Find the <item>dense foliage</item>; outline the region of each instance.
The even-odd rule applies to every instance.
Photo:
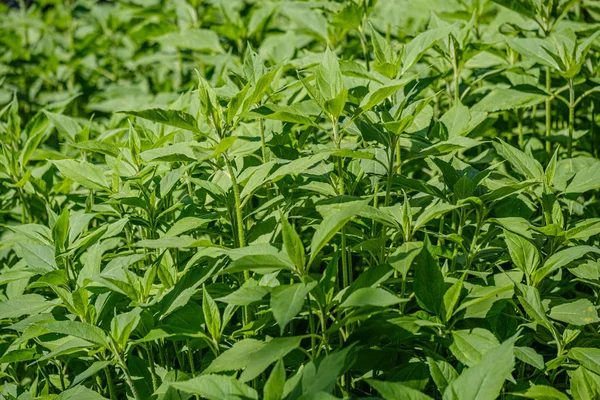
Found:
[[[61,1],[41,0],[0,9],[0,399],[258,399],[279,400],[353,398],[474,400],[511,399],[600,400],[600,126],[600,1],[586,0],[353,0],[340,1],[194,0]]]

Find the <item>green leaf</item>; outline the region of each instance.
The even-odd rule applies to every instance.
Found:
[[[238,370],[245,368],[256,352],[265,347],[265,343],[255,339],[250,339],[248,338],[234,343],[232,347],[217,357],[202,373],[207,374],[218,372]]]
[[[529,347],[515,347],[514,350],[515,357],[521,361],[533,366],[542,371],[545,367],[544,359],[543,356],[536,352],[533,348]]]
[[[452,26],[446,26],[438,28],[429,29],[421,33],[415,37],[405,46],[402,59],[403,64],[402,75],[412,67],[438,40],[446,38],[449,35],[453,28]]]
[[[549,39],[529,38],[510,38],[507,42],[509,46],[529,59],[545,66],[548,66],[558,71],[562,71],[565,67],[559,56],[556,52],[556,49]]]
[[[593,323],[600,322],[596,308],[588,299],[580,299],[574,301],[568,302],[552,307],[549,314],[550,318],[569,324],[581,326]]]
[[[282,235],[285,248],[288,255],[295,265],[298,271],[303,272],[306,264],[306,259],[304,246],[298,234],[294,229],[285,216],[280,211],[280,219],[282,226]]]
[[[33,360],[38,356],[36,349],[32,349],[26,348],[28,349],[23,349],[11,350],[4,353],[0,359],[0,364],[12,364],[20,362],[29,361]]]
[[[314,281],[307,284],[303,283],[298,283],[287,286],[277,286],[271,293],[271,299],[270,303],[272,312],[275,319],[280,327],[280,333],[283,335],[284,330],[288,323],[301,311],[306,299],[306,295],[316,286],[317,282]]]
[[[44,113],[57,130],[61,136],[74,142],[76,136],[82,129],[80,125],[72,118],[61,114],[57,114],[46,111]]]
[[[452,335],[453,341],[450,349],[453,355],[462,363],[471,367],[479,363],[486,352],[498,346],[499,343],[496,337],[488,330],[481,328],[476,328],[471,331],[465,330],[452,331]]]
[[[526,86],[517,86],[510,88],[498,88],[494,89],[478,103],[473,106],[472,111],[489,112],[493,112],[518,109],[523,108],[528,108],[541,103],[547,99],[548,95],[544,92],[534,87]]]
[[[366,379],[366,382],[372,387],[386,400],[395,400],[399,399],[408,400],[431,400],[431,397],[412,388],[404,385],[398,382],[389,382],[372,379]]]
[[[270,375],[264,387],[264,393],[263,400],[282,400],[283,398],[285,382],[286,382],[286,374],[284,365],[282,360],[280,359],[272,370]]]
[[[535,271],[533,277],[533,282],[536,284],[542,281],[542,279],[551,273],[591,252],[598,254],[600,254],[600,249],[590,246],[582,245],[565,249],[555,253],[546,260],[542,267]]]
[[[221,317],[220,312],[218,306],[207,291],[205,286],[203,284],[203,296],[202,307],[204,318],[206,325],[208,331],[213,339],[217,340],[220,336],[221,328]]]
[[[575,175],[566,188],[564,192],[567,194],[576,193],[584,193],[591,190],[595,190],[600,188],[600,180],[597,175],[600,167],[600,163],[596,163],[586,168],[579,170]]]
[[[51,332],[71,336],[82,339],[108,349],[109,348],[107,336],[103,330],[95,326],[85,322],[73,321],[56,321],[52,322],[48,322],[40,323],[39,326]]]
[[[341,210],[325,218],[317,228],[313,236],[311,244],[311,255],[307,265],[310,266],[312,264],[319,252],[340,229],[354,217],[360,213],[367,204],[367,201],[358,201],[346,206]]]
[[[422,242],[405,242],[397,248],[388,258],[388,261],[391,266],[398,271],[399,271],[403,278],[406,279],[410,268],[414,260],[419,254],[422,248],[423,244]]]
[[[55,396],[55,400],[106,400],[106,398],[94,391],[84,386],[78,386],[71,389],[69,389],[63,392],[56,397]]]
[[[344,89],[342,77],[338,60],[334,53],[327,47],[322,61],[317,68],[316,75],[316,81],[317,87],[325,100],[331,100],[337,97]]]
[[[524,392],[517,393],[517,392],[511,393],[517,396],[527,398],[539,400],[568,400],[570,399],[567,395],[552,387],[543,385],[533,385]]]
[[[413,235],[426,224],[430,221],[443,215],[450,211],[457,209],[459,206],[448,204],[442,203],[438,203],[426,208],[419,216],[415,222],[412,231]]]
[[[582,366],[595,373],[600,374],[600,349],[596,348],[591,348],[575,347],[570,350],[568,354],[569,358],[579,362]]]
[[[414,290],[416,298],[420,306],[425,310],[433,314],[439,315],[443,306],[443,299],[446,289],[443,275],[437,260],[434,256],[432,250],[428,237],[426,237],[421,251],[415,261],[414,286]]]
[[[18,318],[27,315],[35,315],[46,311],[52,307],[54,307],[54,304],[48,301],[42,296],[38,294],[22,294],[24,295],[17,296],[4,301],[0,302],[0,320],[5,319]]]
[[[532,179],[541,184],[544,178],[544,172],[540,163],[531,156],[530,156],[500,140],[501,141],[493,143],[494,147],[499,154],[510,163],[515,171],[529,179]]]
[[[89,378],[94,376],[99,373],[105,368],[113,364],[113,361],[96,361],[90,365],[87,369],[80,373],[75,377],[71,383],[71,387],[77,386],[79,383],[83,382]]]
[[[482,357],[480,362],[462,372],[460,376],[450,383],[446,389],[443,396],[443,400],[494,400],[499,396],[505,381],[514,369],[515,361],[513,353],[514,346],[517,336],[507,340],[499,346],[489,351]]]
[[[384,289],[371,287],[364,288],[360,288],[352,292],[340,306],[341,308],[369,306],[380,307],[388,307],[399,303],[403,300]]]
[[[446,388],[452,381],[458,377],[458,374],[452,365],[448,362],[442,359],[435,359],[431,357],[427,357],[427,361],[429,368],[430,374],[440,393],[443,394]]]
[[[225,400],[258,399],[258,393],[254,389],[231,376],[215,375],[204,375],[185,381],[171,383],[170,385],[177,390],[187,393],[200,396],[209,400]]]
[[[137,111],[121,111],[124,113],[140,118],[170,126],[191,131],[197,133],[204,133],[199,130],[197,121],[193,116],[185,112],[177,110],[168,110],[156,108]]]
[[[541,260],[536,246],[532,244],[529,240],[519,235],[506,230],[504,230],[505,241],[507,245],[509,253],[514,264],[529,277],[538,266]]]
[[[530,19],[535,20],[537,16],[536,12],[536,8],[534,4],[529,0],[492,0],[492,1],[516,12]]]
[[[76,182],[89,189],[104,191],[110,191],[109,186],[102,171],[96,166],[85,161],[67,159],[69,160],[56,160],[52,162],[66,178],[68,178]]]
[[[270,341],[261,349],[252,356],[248,365],[239,378],[240,382],[247,382],[255,378],[259,375],[271,364],[281,359],[289,353],[300,346],[300,343],[303,337],[286,337],[284,338],[275,338]]]

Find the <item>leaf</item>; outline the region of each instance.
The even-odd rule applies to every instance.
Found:
[[[204,374],[208,374],[218,372],[238,370],[245,368],[255,353],[264,348],[265,344],[264,342],[254,339],[247,338],[234,343],[232,347],[221,354],[203,371]]]
[[[552,387],[543,385],[533,385],[524,392],[519,393],[515,392],[514,395],[521,397],[534,399],[539,400],[569,400],[569,397],[567,395]]]
[[[403,300],[384,289],[371,287],[367,287],[365,288],[360,288],[352,292],[340,306],[340,308],[357,307],[371,306],[378,307],[388,307],[399,303]]]
[[[307,265],[311,266],[319,252],[340,229],[354,217],[360,213],[367,204],[367,201],[358,201],[346,206],[341,210],[325,218],[317,228],[313,236],[311,244],[311,255]]]
[[[35,315],[46,311],[50,308],[56,305],[46,300],[43,296],[36,294],[22,294],[24,295],[17,296],[4,301],[0,302],[0,320],[7,319],[18,318],[27,315]]]
[[[143,151],[140,156],[144,161],[149,162],[165,161],[166,162],[187,162],[196,161],[197,157],[193,150],[193,143],[187,142],[180,143],[176,143],[172,145],[160,147]]]
[[[590,246],[582,245],[565,249],[555,253],[547,259],[542,267],[535,271],[533,278],[535,284],[539,283],[544,277],[566,265],[573,261],[578,259],[591,252],[598,254],[600,253],[600,249]]]
[[[544,172],[540,163],[532,157],[500,140],[499,142],[493,142],[494,147],[499,154],[509,162],[515,171],[529,179],[532,179],[541,184],[544,178]]]
[[[284,330],[287,325],[302,309],[308,293],[316,286],[317,282],[314,281],[307,284],[303,283],[298,283],[287,286],[277,286],[271,293],[271,299],[270,303],[272,312],[275,319],[280,327],[280,334],[283,335]]]
[[[487,112],[493,112],[526,108],[542,103],[547,99],[548,95],[544,92],[534,87],[522,85],[509,88],[498,88],[494,89],[478,103],[472,107],[472,111]]]
[[[586,168],[579,170],[575,175],[566,188],[564,192],[567,194],[578,193],[584,193],[591,190],[595,190],[600,188],[600,181],[597,176],[598,170],[600,167],[600,163],[597,163]]]
[[[437,261],[432,252],[432,247],[427,236],[420,254],[415,260],[414,287],[415,296],[420,306],[425,310],[433,314],[439,315],[443,304],[443,299],[445,292],[445,286],[444,277]]]
[[[429,400],[433,398],[412,388],[404,385],[398,382],[389,382],[372,379],[366,379],[366,382],[372,387],[386,400],[395,400],[399,399],[408,400]]]
[[[418,62],[425,52],[431,48],[438,40],[446,38],[450,33],[453,28],[452,26],[446,26],[441,28],[429,29],[413,38],[405,47],[402,58],[403,67],[402,70],[402,75],[411,68],[414,64]]]
[[[370,91],[363,99],[360,104],[358,109],[355,111],[354,118],[376,106],[411,82],[407,79],[405,80],[393,80],[388,83],[377,88],[373,91]]]
[[[56,397],[55,396],[55,400],[106,400],[106,398],[94,391],[84,386],[78,386],[71,389],[69,389],[63,392]]]
[[[480,362],[462,372],[460,376],[450,383],[443,395],[443,400],[495,400],[499,395],[505,381],[514,368],[515,362],[513,353],[514,343],[518,337],[514,336],[495,348],[489,351],[482,357]]]
[[[202,306],[203,314],[207,329],[213,339],[218,340],[221,330],[221,323],[222,325],[221,315],[218,306],[207,291],[205,286],[203,286],[202,294],[203,292]]]
[[[337,97],[344,89],[341,72],[338,60],[334,53],[327,47],[322,61],[317,68],[316,75],[316,83],[321,95],[323,95],[325,100],[331,100]]]
[[[405,242],[397,248],[388,258],[388,261],[391,266],[398,271],[399,271],[403,278],[406,279],[410,268],[415,258],[419,255],[422,248],[423,244],[422,242]]]
[[[570,350],[568,354],[569,358],[579,362],[582,366],[595,373],[600,374],[600,349],[596,348],[591,348],[575,347]]]
[[[107,349],[109,348],[107,336],[103,330],[95,326],[85,322],[73,321],[56,321],[52,322],[43,322],[38,325],[51,332],[71,336],[82,339],[100,346]]]
[[[137,111],[120,111],[123,113],[144,119],[170,126],[191,131],[193,132],[202,134],[203,132],[199,130],[197,121],[193,116],[185,112],[177,110],[168,110],[156,108]]]
[[[96,361],[90,365],[87,369],[75,376],[71,383],[71,387],[77,386],[79,383],[83,382],[89,378],[94,376],[104,369],[110,365],[115,364],[111,361]]]
[[[28,349],[20,349],[8,351],[0,357],[0,364],[12,364],[20,362],[29,361],[34,360],[38,355],[36,349],[26,348]]]
[[[568,302],[552,307],[549,314],[550,318],[569,324],[581,326],[593,323],[600,322],[596,308],[588,299],[580,299],[574,301]]]
[[[251,270],[261,274],[266,274],[281,270],[287,270],[294,271],[294,266],[290,262],[277,255],[271,254],[267,254],[257,255],[252,254],[243,256],[233,261],[233,263],[222,272],[225,273],[234,273],[247,270]]]
[[[57,130],[61,136],[74,142],[76,136],[82,129],[80,125],[72,118],[65,115],[52,113],[44,110],[44,113]]]
[[[286,374],[284,365],[282,360],[280,359],[272,370],[270,375],[264,387],[264,400],[282,400],[283,396],[286,379]]]
[[[275,338],[270,341],[261,349],[255,353],[248,364],[248,365],[239,378],[239,381],[243,382],[247,382],[255,378],[259,375],[271,364],[281,359],[289,353],[300,346],[300,343],[303,337],[285,337],[283,338]]]
[[[458,206],[449,204],[442,203],[438,203],[426,208],[419,216],[415,222],[412,231],[413,235],[426,224],[430,221],[448,212],[459,208]]]
[[[507,42],[509,46],[526,57],[543,65],[548,66],[558,71],[563,71],[564,66],[554,47],[549,40],[536,38],[510,38]]]
[[[89,189],[103,191],[110,191],[109,186],[102,171],[96,166],[87,162],[79,160],[72,160],[56,160],[52,162],[66,178],[68,178],[76,182]]]
[[[537,248],[527,239],[519,235],[506,230],[504,230],[505,241],[507,245],[513,263],[528,276],[530,276],[540,263],[540,257]]]
[[[231,376],[215,375],[204,375],[185,381],[171,383],[170,385],[177,390],[187,393],[200,396],[209,400],[239,400],[254,399],[258,400],[258,393],[254,389]]]
[[[440,393],[443,394],[446,388],[452,381],[458,377],[458,373],[456,371],[449,362],[443,360],[437,360],[431,357],[427,357],[427,361],[429,368],[430,374]]]
[[[224,53],[220,43],[218,33],[208,29],[186,29],[179,32],[171,32],[153,39],[159,42],[163,46],[171,46],[183,49],[187,49],[202,52]]]
[[[452,335],[453,341],[450,349],[453,355],[462,363],[471,367],[480,362],[484,354],[499,345],[497,338],[488,330],[481,328],[476,328],[471,331],[465,330],[452,331]]]
[[[285,248],[288,255],[295,265],[298,271],[303,272],[305,268],[306,260],[304,246],[298,234],[287,220],[283,213],[280,213],[280,219],[282,226],[282,235]]]
[[[537,16],[536,11],[535,13],[536,8],[534,4],[529,0],[492,0],[492,1],[516,12],[530,19],[535,20]]]
[[[514,353],[516,358],[530,365],[531,365],[540,370],[544,370],[545,366],[544,360],[543,356],[536,352],[533,348],[529,347],[514,347]]]

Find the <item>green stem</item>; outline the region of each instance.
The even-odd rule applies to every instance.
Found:
[[[109,395],[111,400],[117,400],[116,391],[115,392],[114,382],[111,375],[110,371],[108,367],[105,367],[104,369],[106,377],[108,387]]]
[[[153,389],[155,391],[157,390],[158,386],[154,363],[154,358],[151,346],[151,344],[145,346],[146,352],[148,356],[148,361],[150,365],[150,369],[152,381]]]
[[[246,246],[244,225],[243,216],[243,211],[241,203],[240,192],[236,177],[231,163],[227,156],[223,154],[227,169],[231,179],[234,198],[234,204],[237,229],[238,245],[240,249]],[[251,320],[250,310],[248,306],[244,306],[243,311],[243,324],[247,325]],[[244,270],[243,275],[244,281],[248,281],[250,278],[250,274],[248,270]]]
[[[572,154],[573,130],[574,132],[574,118],[575,98],[574,83],[574,79],[570,77],[569,82],[569,123],[568,130],[569,134],[568,143],[568,148],[567,150],[568,154],[568,158],[571,158]]]
[[[518,119],[518,135],[519,147],[522,151],[524,149],[524,145],[523,124],[523,110],[521,109],[517,111]]]
[[[246,246],[245,241],[245,235],[243,219],[243,215],[241,207],[240,191],[234,171],[231,163],[228,158],[224,155],[225,162],[231,179],[235,205],[235,211],[237,230],[238,241],[238,245],[240,248]]]
[[[552,152],[550,139],[551,133],[551,100],[549,96],[545,101],[546,122],[545,120],[546,130],[545,134],[546,138],[546,144],[545,146],[548,157],[551,157]],[[549,94],[551,90],[551,74],[550,67],[546,67],[546,90]]]

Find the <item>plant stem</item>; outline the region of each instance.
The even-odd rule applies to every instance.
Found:
[[[240,192],[236,177],[231,163],[227,156],[223,154],[224,159],[231,179],[234,198],[234,205],[236,218],[238,247],[241,248],[246,246],[242,206],[241,205]],[[247,325],[251,320],[250,310],[248,306],[244,306],[243,311],[243,325]],[[243,275],[244,281],[248,281],[250,278],[250,274],[248,270],[244,270]]]
[[[549,96],[546,100],[545,104],[546,122],[545,120],[546,130],[545,134],[546,138],[546,143],[545,147],[548,157],[551,157],[552,152],[550,139],[551,133],[551,124],[552,120],[551,115],[551,100]],[[546,67],[546,92],[550,94],[551,88],[551,74],[550,67]]]
[[[574,117],[575,99],[574,82],[574,78],[569,78],[569,121],[568,130],[569,134],[568,143],[567,154],[568,152],[568,158],[571,158],[572,154],[572,148],[574,125]]]
[[[109,395],[111,400],[117,400],[116,392],[115,391],[114,382],[111,375],[110,371],[108,367],[105,367],[104,369],[106,377],[108,387]]]

